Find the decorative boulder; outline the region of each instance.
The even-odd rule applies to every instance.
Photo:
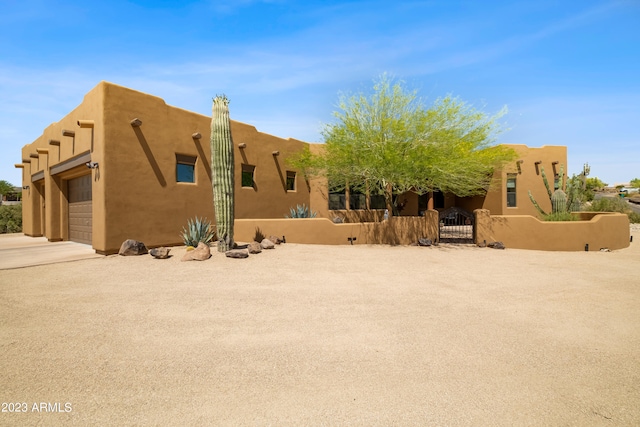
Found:
[[[126,256],[140,255],[147,254],[148,250],[144,243],[132,239],[128,239],[123,242],[121,246],[119,251],[119,255]]]
[[[432,240],[427,238],[419,238],[418,241],[419,246],[432,246],[433,244]]]
[[[262,247],[260,243],[254,241],[248,244],[247,249],[249,254],[257,254],[261,252],[262,251]]]
[[[282,239],[274,235],[272,235],[268,237],[268,241],[269,240],[275,244],[278,245],[282,243],[283,243]]]
[[[261,243],[260,244],[263,250],[264,249],[274,249],[275,247],[275,245],[271,240],[267,239],[263,239]]]
[[[169,254],[170,250],[169,248],[161,247],[157,248],[154,248],[149,251],[150,255],[157,259],[164,259],[169,258]]]
[[[187,251],[181,260],[182,261],[186,261],[195,260],[200,261],[209,259],[211,256],[210,248],[206,243],[200,242],[196,248],[191,251]]]
[[[501,242],[499,241],[495,241],[497,242],[488,243],[487,246],[488,247],[495,249],[505,249],[505,245]]]
[[[225,252],[226,257],[240,259],[249,257],[249,253],[247,250],[239,249],[234,249]]]

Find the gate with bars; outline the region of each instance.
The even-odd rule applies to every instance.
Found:
[[[463,209],[455,207],[451,207],[439,213],[439,241],[445,243],[474,243],[474,215]]]

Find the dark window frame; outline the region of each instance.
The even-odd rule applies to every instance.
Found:
[[[508,174],[506,180],[506,208],[517,208],[517,174]],[[512,187],[509,183],[513,183]]]
[[[176,182],[181,183],[196,183],[196,177],[195,168],[197,161],[197,156],[188,155],[180,154],[176,154]]]
[[[241,177],[241,188],[255,188],[255,171],[256,167],[254,165],[246,164],[242,164]]]

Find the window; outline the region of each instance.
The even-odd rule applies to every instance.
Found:
[[[434,201],[434,209],[444,209],[445,207],[445,197],[443,192],[439,190],[435,190],[433,193]]]
[[[508,174],[507,178],[506,187],[507,203],[507,207],[516,207],[516,178],[515,174]]]
[[[246,164],[242,164],[242,168],[241,183],[242,187],[249,187],[253,188],[254,186],[254,180],[255,166]]]
[[[384,195],[370,195],[370,209],[385,209],[386,207],[386,203]]]
[[[289,191],[295,191],[296,189],[295,182],[296,184],[296,172],[291,171],[287,171],[286,174],[286,190]]]
[[[176,154],[176,181],[179,182],[195,183],[195,165],[197,157],[186,155]]]
[[[350,191],[349,198],[350,209],[353,210],[362,210],[366,209],[366,197],[364,194],[357,192]]]

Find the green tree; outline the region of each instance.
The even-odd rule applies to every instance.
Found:
[[[636,188],[640,188],[640,178],[635,178],[630,181],[630,186]]]
[[[340,111],[334,113],[335,123],[325,125],[323,130],[324,150],[318,154],[313,154],[308,150],[289,160],[292,165],[300,169],[307,175],[327,177],[333,189],[338,190],[346,187],[364,194],[383,194],[390,213],[393,212],[392,205],[393,195],[411,191],[421,194],[437,190],[464,196],[484,194],[491,182],[493,170],[515,157],[514,151],[503,146],[492,145],[501,128],[497,121],[506,111],[490,116],[451,96],[439,99],[427,109],[418,97],[416,91],[408,91],[401,82],[395,82],[384,73],[374,82],[372,94],[341,95],[338,106]]]
[[[0,195],[6,195],[15,192],[14,187],[14,186],[7,181],[3,180],[0,180]]]
[[[601,190],[607,186],[608,184],[603,182],[597,177],[593,177],[591,178],[587,178],[586,183],[586,189],[590,191],[597,191]]]

